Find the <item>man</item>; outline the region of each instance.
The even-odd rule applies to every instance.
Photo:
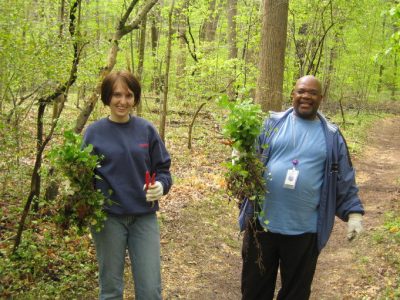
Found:
[[[278,294],[278,299],[291,299],[296,300],[309,299],[311,287],[319,253],[326,244],[332,231],[335,215],[348,223],[348,238],[351,239],[362,230],[362,218],[364,210],[357,193],[358,189],[355,183],[355,175],[345,141],[337,127],[328,122],[318,111],[322,100],[321,83],[313,76],[304,76],[298,80],[291,95],[294,107],[284,112],[271,114],[264,124],[264,130],[258,141],[261,156],[266,167],[265,176],[267,192],[254,218],[246,218],[246,229],[243,241],[242,299],[273,299],[278,269],[280,269],[282,287]]]

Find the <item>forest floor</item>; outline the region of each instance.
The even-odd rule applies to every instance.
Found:
[[[237,207],[233,201],[229,202],[224,192],[223,173],[220,157],[229,157],[227,147],[220,147],[217,153],[191,150],[190,154],[172,149],[176,159],[180,159],[179,166],[174,166],[175,184],[169,195],[164,199],[160,216],[161,226],[163,294],[165,299],[240,299],[241,241],[236,221]],[[362,152],[357,157],[353,157],[361,197],[366,210],[364,221],[365,232],[358,238],[350,242],[346,240],[346,223],[337,220],[333,233],[327,246],[321,253],[312,289],[311,299],[393,299],[398,295],[387,295],[387,288],[398,289],[400,268],[396,259],[394,264],[390,256],[400,252],[400,244],[389,245],[383,241],[380,235],[387,213],[400,214],[400,196],[400,117],[393,117],[375,122],[375,126],[371,128]],[[132,299],[132,292],[127,292],[126,299]],[[185,156],[187,161],[181,163]]]
[[[188,111],[171,112],[166,139],[166,145],[171,154],[174,185],[168,195],[161,199],[159,215],[161,239],[163,299],[208,300],[241,299],[240,285],[241,269],[241,240],[237,220],[238,208],[234,200],[229,201],[226,191],[224,176],[226,169],[223,163],[229,160],[231,149],[222,142],[220,112],[211,110],[201,112],[193,130],[192,150],[188,150],[187,127],[192,117]],[[321,253],[312,288],[311,300],[362,299],[400,299],[400,116],[378,119],[367,129],[367,141],[359,142],[350,136],[351,131],[345,133],[353,147],[359,149],[352,155],[361,197],[366,210],[364,221],[365,232],[350,243],[346,238],[346,223],[337,220],[330,240]],[[13,206],[3,206],[3,216],[0,221],[0,299],[7,299],[33,299],[96,299],[98,294],[97,269],[93,245],[88,234],[76,239],[75,235],[63,237],[49,233],[55,230],[52,222],[32,223],[32,229],[25,234],[25,245],[21,251],[27,261],[4,259],[11,240],[17,217],[11,214]],[[125,299],[135,299],[128,258],[125,273]],[[71,288],[77,297],[70,297]],[[396,218],[393,226],[387,222]],[[44,254],[41,247],[48,247]]]

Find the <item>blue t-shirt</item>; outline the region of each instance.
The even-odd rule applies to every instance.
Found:
[[[318,207],[320,199],[320,193],[323,180],[325,162],[326,158],[326,143],[321,123],[319,119],[313,120],[308,120],[297,117],[292,113],[285,121],[282,126],[272,139],[269,160],[267,164],[267,170],[264,176],[267,183],[267,192],[263,206],[264,215],[260,215],[260,222],[271,232],[290,235],[296,235],[304,233],[315,233],[317,228]],[[293,168],[293,159],[298,161],[296,168],[299,172],[296,184],[294,189],[289,189],[284,187],[285,178],[288,170]]]

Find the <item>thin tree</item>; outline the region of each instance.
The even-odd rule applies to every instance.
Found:
[[[186,76],[186,43],[185,39],[187,27],[187,16],[189,4],[189,0],[184,0],[180,7],[176,7],[176,14],[177,18],[176,22],[178,27],[177,31],[179,39],[178,46],[179,47],[178,54],[176,57],[176,77],[175,96],[178,101],[183,100],[185,88],[184,87],[184,80]]]
[[[144,80],[143,79],[143,70],[145,54],[146,38],[147,15],[145,15],[141,23],[140,35],[139,50],[139,56],[137,74],[140,81]],[[138,116],[141,116],[142,112],[142,103],[140,102],[136,110]]]
[[[200,36],[201,39],[206,41],[211,42],[215,40],[216,31],[217,29],[220,16],[219,12],[221,8],[222,1],[219,1],[217,6],[217,0],[210,0],[208,4],[208,13],[205,18],[201,29]]]
[[[35,162],[31,177],[31,181],[30,192],[26,202],[18,225],[18,229],[14,243],[13,254],[17,251],[20,244],[26,220],[30,210],[32,202],[38,200],[40,193],[41,181],[40,170],[42,163],[43,153],[48,143],[51,139],[59,118],[64,107],[64,103],[68,93],[69,89],[74,83],[76,81],[79,62],[82,45],[79,45],[78,39],[74,38],[78,35],[77,30],[77,17],[76,15],[82,0],[77,0],[72,3],[69,17],[70,21],[69,31],[74,40],[73,47],[74,53],[69,77],[67,81],[59,84],[59,85],[52,94],[40,98],[38,101],[39,106],[37,115],[36,152]],[[62,95],[63,102],[59,103],[58,109],[56,117],[51,123],[51,127],[44,139],[44,118],[46,107],[54,101]]]
[[[175,1],[176,0],[172,0],[170,10],[168,16],[168,38],[166,56],[166,66],[164,80],[164,91],[162,105],[160,113],[161,114],[160,123],[160,128],[159,130],[161,139],[165,142],[165,133],[166,121],[168,97],[169,85],[169,75],[171,56],[172,34],[173,36],[172,20]]]
[[[151,90],[155,93],[157,101],[159,101],[162,83],[161,77],[161,67],[162,63],[159,61],[158,57],[159,33],[159,29],[158,25],[161,26],[159,20],[162,20],[160,10],[156,8],[154,8],[149,16],[150,25],[151,41],[151,46],[152,68],[152,73]]]
[[[237,13],[237,0],[228,0],[227,3],[228,34],[229,57],[229,59],[235,60],[238,54],[237,39],[236,21]],[[234,99],[236,95],[235,86],[234,82],[236,75],[236,62],[233,68],[233,75],[231,79],[232,83],[228,87],[227,95],[230,99]]]

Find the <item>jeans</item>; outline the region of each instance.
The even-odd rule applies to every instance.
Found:
[[[108,216],[103,228],[99,233],[92,230],[92,234],[95,245],[97,259],[99,267],[99,276],[100,292],[99,299],[103,300],[107,299],[123,299],[124,284],[123,280],[126,250],[127,248],[132,266],[132,272],[135,288],[135,299],[140,300],[155,300],[161,299],[160,246],[160,236],[156,213],[140,216]]]

